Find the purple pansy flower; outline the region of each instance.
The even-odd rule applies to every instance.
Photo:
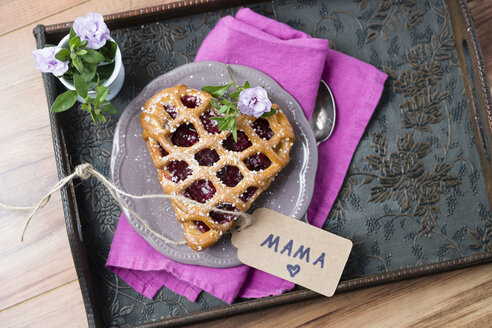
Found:
[[[242,90],[239,95],[238,109],[244,114],[248,115],[252,115],[256,117],[259,117],[265,113],[269,112],[272,108],[272,104],[268,97],[267,93],[265,89],[261,87],[255,87]]]
[[[48,47],[32,51],[32,55],[34,56],[36,69],[44,73],[51,73],[57,76],[62,76],[68,69],[68,62],[63,62],[55,58],[55,55],[62,49],[59,45],[54,47]]]
[[[84,16],[76,19],[73,25],[73,29],[76,35],[79,36],[82,41],[86,40],[88,43],[87,47],[94,49],[98,49],[105,45],[106,41],[110,39],[110,32],[105,23],[101,14],[93,12],[89,12]]]

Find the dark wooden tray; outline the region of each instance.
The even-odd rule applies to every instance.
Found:
[[[152,78],[193,59],[201,41],[221,16],[234,13],[237,5],[251,6],[254,10],[316,36],[330,39],[332,47],[366,61],[387,72],[390,77],[381,102],[359,146],[344,185],[324,228],[353,240],[355,246],[337,292],[473,265],[492,260],[492,222],[490,209],[492,201],[491,127],[492,123],[491,99],[481,53],[465,0],[449,0],[446,4],[436,1],[406,1],[391,5],[386,2],[346,1],[302,1],[286,0],[269,2],[247,1],[185,1],[106,16],[105,20],[122,50],[127,76],[123,90],[114,101],[119,113]],[[68,235],[90,326],[133,325],[153,326],[182,324],[314,297],[316,293],[300,288],[279,296],[253,300],[238,300],[234,305],[227,305],[204,292],[194,304],[163,288],[154,301],[145,299],[103,267],[120,210],[96,181],[88,180],[61,190]],[[118,114],[102,126],[94,127],[86,113],[77,108],[58,114],[49,113],[59,177],[71,174],[74,166],[83,162],[90,162],[107,176],[112,137]],[[68,31],[71,23],[36,27],[34,31],[39,49],[47,43],[57,43]],[[63,89],[52,75],[43,75],[49,105]]]

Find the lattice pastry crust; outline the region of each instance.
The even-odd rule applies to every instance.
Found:
[[[270,117],[257,119],[253,116],[241,115],[237,118],[238,142],[235,143],[230,132],[218,130],[217,122],[208,118],[216,115],[215,111],[210,103],[211,95],[206,92],[190,88],[185,85],[179,85],[161,91],[148,100],[143,106],[140,121],[143,128],[143,135],[158,173],[160,182],[165,192],[170,195],[181,195],[213,207],[236,211],[246,211],[260,194],[269,187],[274,178],[290,161],[289,153],[294,141],[293,130],[286,117],[276,104],[272,105],[278,112]],[[217,212],[177,199],[170,199],[183,228],[185,238],[190,248],[197,251],[203,250],[219,240],[222,235],[229,230],[235,217],[231,215]]]

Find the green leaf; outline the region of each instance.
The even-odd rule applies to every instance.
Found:
[[[236,124],[236,120],[235,117],[230,117],[229,122],[228,120],[227,130],[232,130]]]
[[[68,61],[70,58],[70,51],[68,49],[62,48],[55,56],[55,58],[63,62]]]
[[[219,103],[214,99],[212,99],[214,98],[210,99],[210,103],[213,104],[211,105],[217,109],[221,108],[220,107]]]
[[[224,130],[223,131],[227,129],[227,126],[229,121],[229,117],[212,117],[209,119],[216,120],[218,122],[218,126],[220,130]]]
[[[69,41],[73,39],[76,35],[73,29],[73,27],[71,27],[70,32]]]
[[[75,88],[77,92],[82,98],[86,98],[88,93],[88,86],[86,82],[82,76],[78,74],[74,74],[73,79]]]
[[[94,64],[86,63],[85,64],[81,73],[81,75],[85,82],[87,83],[93,80],[94,76],[96,75],[97,65],[98,64]]]
[[[239,115],[239,108],[238,110],[237,105],[234,104],[234,106],[231,106],[229,113],[235,117]]]
[[[262,117],[268,117],[272,116],[276,114],[276,110],[272,107],[270,111],[265,113],[260,116]]]
[[[82,104],[81,108],[86,111],[90,112],[91,108],[91,105],[87,102],[83,104]]]
[[[234,124],[232,128],[232,134],[235,142],[237,143],[237,131],[236,120],[234,120]]]
[[[109,41],[106,41],[105,45],[99,49],[100,54],[104,56],[106,62],[112,62],[115,57],[117,49],[118,48],[116,43],[108,40]]]
[[[100,106],[103,113],[106,114],[116,114],[117,112],[116,108],[108,101],[106,100],[104,100],[101,104]]]
[[[225,120],[227,118],[225,117],[211,117],[208,119],[214,120],[218,122],[221,122]]]
[[[87,46],[88,42],[89,41],[85,40],[81,42],[78,46],[80,48],[85,48]]]
[[[80,51],[86,51],[86,54],[83,55],[82,58],[85,62],[97,64],[105,60],[104,56],[94,49],[88,48]]]
[[[99,121],[95,112],[94,111],[90,111],[91,119],[92,117],[93,122],[97,125]]]
[[[97,68],[97,72],[99,76],[100,79],[104,81],[108,79],[110,77],[114,70],[114,63],[110,63],[112,64],[102,65],[98,66]]]
[[[232,100],[236,100],[238,98],[241,91],[239,90],[238,90],[234,92],[229,95],[229,96]]]
[[[103,114],[97,114],[97,116],[100,122],[101,121],[103,123],[107,122],[106,121],[106,119]]]
[[[218,122],[218,126],[221,131],[227,131],[228,122],[227,120],[223,120]]]
[[[64,73],[62,77],[68,80],[73,80],[73,72],[69,64],[69,70],[66,70],[68,71]]]
[[[218,111],[218,114],[224,114],[228,111],[229,107],[228,105],[223,105],[223,107],[222,105]]]
[[[206,86],[201,89],[204,91],[210,93],[213,97],[217,98],[221,97],[225,94],[232,84],[231,82],[230,84],[218,86]]]
[[[79,57],[74,57],[76,58],[73,58],[72,62],[76,69],[81,73],[82,73],[84,69],[84,65],[82,61]]]
[[[244,89],[246,89],[251,88],[251,87],[248,81],[246,81],[244,85]]]
[[[79,56],[83,56],[87,54],[87,50],[83,49],[79,50],[75,53]]]
[[[70,39],[69,44],[71,50],[72,50],[79,46],[81,43],[80,37],[76,36],[74,38]]]
[[[95,106],[98,107],[101,102],[106,99],[107,96],[109,92],[109,87],[106,87],[100,86],[96,88],[97,92],[95,99]]]
[[[84,100],[86,100],[86,103],[90,105],[89,108],[91,111],[92,109],[93,104],[94,106],[95,99],[91,97],[88,97]]]
[[[74,105],[77,99],[77,92],[74,90],[69,90],[59,95],[54,102],[51,107],[51,111],[56,113],[58,112],[62,112],[69,109],[70,108]]]

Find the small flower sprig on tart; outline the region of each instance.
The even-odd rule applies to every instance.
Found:
[[[236,119],[239,114],[251,115],[257,117],[269,117],[276,113],[266,91],[263,87],[251,87],[247,80],[244,85],[240,86],[236,83],[229,65],[226,65],[227,69],[232,81],[231,83],[225,85],[213,86],[206,86],[201,89],[211,94],[215,99],[211,98],[211,104],[217,111],[218,116],[209,118],[217,121],[219,129],[223,131],[231,131],[235,142],[237,142],[237,130]],[[226,97],[225,94],[233,85],[235,90]]]

